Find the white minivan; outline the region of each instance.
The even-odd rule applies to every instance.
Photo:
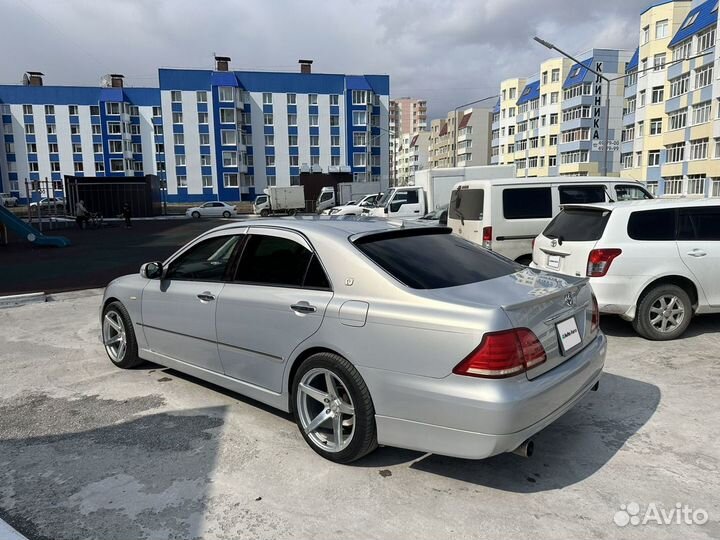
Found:
[[[448,215],[448,224],[454,233],[523,264],[529,264],[532,259],[532,241],[558,213],[562,204],[570,204],[649,199],[654,198],[640,182],[612,177],[544,177],[527,179],[513,178],[462,181],[454,186],[451,196]]]
[[[532,267],[575,276],[588,277],[597,298],[600,312],[619,315],[626,320],[632,321],[634,329],[645,338],[655,340],[673,339],[682,335],[694,314],[720,313],[720,199],[657,199],[650,201],[566,205],[535,240]]]

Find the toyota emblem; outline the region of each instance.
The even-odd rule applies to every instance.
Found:
[[[551,241],[551,245],[552,247],[556,247],[557,245],[557,241],[556,239],[552,239]]]
[[[573,292],[568,292],[565,296],[564,300],[566,305],[570,307],[574,305],[575,301],[575,299],[572,293]]]

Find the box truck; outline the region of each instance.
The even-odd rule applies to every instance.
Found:
[[[253,206],[253,213],[266,217],[271,214],[283,213],[288,215],[292,215],[305,209],[305,198],[303,186],[272,186],[265,189],[263,194],[258,196],[255,200]]]
[[[323,211],[337,206],[344,205],[351,201],[358,201],[367,195],[382,192],[380,181],[372,182],[343,182],[339,183],[335,186],[327,186],[322,188],[317,200],[317,205],[316,209],[318,213],[322,213]]]

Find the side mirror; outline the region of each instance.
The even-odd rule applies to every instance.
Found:
[[[442,225],[447,225],[448,214],[447,211],[443,211],[445,212],[442,212],[439,220],[439,224]]]
[[[140,269],[140,275],[147,279],[157,279],[162,277],[163,273],[163,266],[161,262],[150,262],[142,265]]]
[[[385,214],[389,213],[389,209],[388,206],[385,206],[384,208],[384,212]]]

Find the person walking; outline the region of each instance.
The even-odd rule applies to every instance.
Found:
[[[131,221],[131,217],[132,217],[130,205],[126,202],[125,202],[122,207],[122,215],[125,221],[125,227],[127,228],[131,228],[132,226]]]
[[[79,228],[83,229],[85,227],[85,223],[89,220],[89,212],[85,206],[83,200],[79,200],[76,206],[75,210],[76,218],[76,222]]]

